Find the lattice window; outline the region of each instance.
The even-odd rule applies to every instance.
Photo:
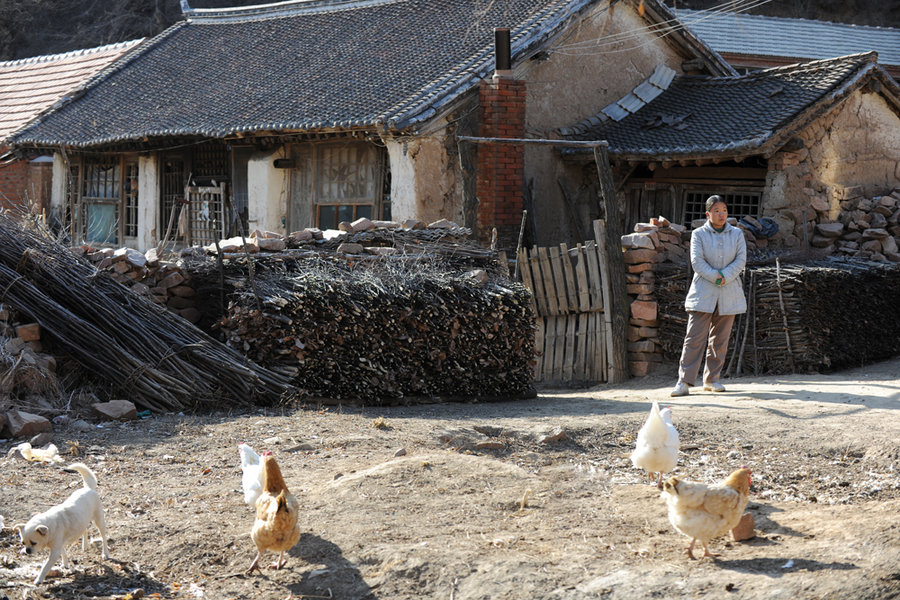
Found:
[[[222,239],[224,235],[225,223],[224,213],[225,183],[215,186],[190,186],[186,188],[189,210],[189,242],[193,245],[206,245]]]
[[[745,216],[759,217],[761,192],[757,191],[746,191],[686,190],[684,194],[684,213],[682,222],[689,226],[694,219],[705,219],[706,208],[705,204],[708,197],[715,194],[722,196],[727,204],[729,216],[739,219]]]
[[[162,162],[160,229],[168,240],[183,240],[183,232],[179,231],[178,222],[180,212],[186,204],[184,195],[187,177],[184,158],[177,156],[167,156]]]
[[[215,179],[219,182],[227,179],[230,172],[229,165],[229,156],[227,146],[222,143],[210,143],[197,146],[193,149],[191,156],[191,172],[193,177],[203,181],[196,182],[200,185],[206,185],[208,180]]]
[[[124,207],[124,233],[125,237],[137,237],[138,233],[138,164],[135,162],[125,162],[125,177],[123,185]]]
[[[114,157],[89,158],[85,162],[81,196],[80,227],[84,240],[90,243],[114,244],[119,242],[118,229],[120,214],[121,167],[119,159]]]

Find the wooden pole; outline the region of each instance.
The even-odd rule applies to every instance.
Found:
[[[578,141],[530,138],[505,138],[487,137],[457,136],[457,141],[462,141],[476,143],[524,144],[545,145],[550,145],[560,147],[589,148],[608,147],[608,142],[603,140],[595,141]]]
[[[792,373],[796,373],[796,369],[792,352],[790,334],[783,297],[780,275],[780,258],[776,258],[776,282],[781,313],[786,343],[788,358]]]
[[[595,221],[595,235],[600,248],[601,264],[607,272],[603,275],[604,285],[608,287],[608,299],[604,304],[604,310],[610,317],[608,352],[609,383],[621,383],[629,378],[627,363],[627,320],[630,313],[626,288],[624,255],[621,246],[623,207],[617,201],[614,183],[609,163],[606,145],[597,145],[593,150],[600,183],[602,220]]]
[[[522,249],[524,233],[528,211],[527,210],[523,210],[519,234],[517,242],[516,255],[516,261],[514,273],[514,280],[518,282],[519,276],[519,262]]]

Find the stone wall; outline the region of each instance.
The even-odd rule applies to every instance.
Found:
[[[834,223],[845,206],[844,202],[855,198],[877,196],[900,186],[900,130],[897,126],[897,117],[878,94],[858,92],[849,97],[839,109],[814,121],[798,134],[797,141],[802,143],[802,149],[777,153],[770,159],[765,192],[762,198],[762,216],[773,219],[779,225],[779,233],[773,239],[776,245],[793,249],[803,248],[806,240],[813,236],[817,224]],[[804,237],[804,212],[806,233]]]

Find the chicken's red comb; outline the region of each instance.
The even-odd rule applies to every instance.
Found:
[[[263,456],[271,456],[274,454],[270,451],[264,451],[263,454]]]

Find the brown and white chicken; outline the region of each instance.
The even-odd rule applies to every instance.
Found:
[[[751,483],[751,470],[743,467],[730,474],[723,482],[711,485],[683,480],[675,476],[668,479],[664,484],[664,490],[661,495],[667,502],[669,520],[676,530],[692,540],[685,552],[694,560],[693,550],[695,543],[699,541],[704,549],[704,556],[719,556],[709,552],[707,546],[710,540],[731,531],[739,522],[748,502]]]
[[[289,492],[275,458],[269,451],[263,454],[262,473],[263,489],[256,502],[256,518],[250,536],[258,548],[258,553],[247,571],[248,574],[259,569],[258,562],[265,552],[269,550],[280,553],[278,560],[271,567],[279,570],[286,562],[283,557],[285,552],[294,546],[300,539],[300,529],[298,520],[299,506],[297,499]]]

